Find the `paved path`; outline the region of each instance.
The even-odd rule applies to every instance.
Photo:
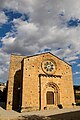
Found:
[[[5,110],[4,109],[0,107],[0,120],[3,120],[5,117],[5,119],[12,118],[17,118],[18,117],[20,113],[18,113],[14,111],[10,110],[9,111]]]
[[[33,114],[41,116],[47,116],[60,114],[65,113],[77,111],[80,111],[80,107],[75,107],[77,108],[67,108],[61,109],[47,110],[36,111],[38,112],[35,111],[31,112],[22,112],[21,115],[35,115]]]
[[[69,108],[65,109],[67,108],[61,109],[47,110],[42,111],[44,110],[40,111],[26,112],[18,113],[14,111],[7,110],[7,111],[3,109],[0,107],[0,120],[3,120],[4,118],[9,119],[10,118],[14,119],[19,117],[20,116],[34,115],[45,116],[49,116],[61,114],[66,113],[77,111],[80,111],[80,107],[73,108]]]

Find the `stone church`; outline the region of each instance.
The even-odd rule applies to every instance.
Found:
[[[42,110],[49,109],[53,109],[59,107],[60,105],[64,108],[68,107],[72,107],[73,103],[75,102],[74,97],[73,85],[72,76],[72,69],[70,65],[54,55],[48,52],[49,53],[44,53],[32,56],[24,56],[14,55],[12,54],[10,59],[10,63],[9,76],[8,85],[7,102],[6,109],[9,110],[14,109],[12,110],[19,111],[17,110],[25,111]]]

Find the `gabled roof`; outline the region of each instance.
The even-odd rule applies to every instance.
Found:
[[[54,56],[60,60],[64,62],[70,66],[71,66],[71,65],[60,58],[55,55],[54,55],[50,52],[44,52],[46,53],[41,53],[29,56],[24,57],[23,59],[30,58],[31,57],[35,57],[41,55],[48,54],[52,54],[50,55]]]

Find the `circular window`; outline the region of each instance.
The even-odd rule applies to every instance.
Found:
[[[55,72],[56,67],[56,63],[52,60],[46,60],[42,62],[42,70],[48,74],[53,74],[54,70]]]

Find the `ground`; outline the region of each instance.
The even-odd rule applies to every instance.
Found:
[[[80,120],[80,107],[73,108],[61,109],[48,110],[40,111],[26,112],[18,113],[14,111],[10,110],[11,111],[7,111],[0,107],[0,120],[44,120],[42,119],[47,120]]]

